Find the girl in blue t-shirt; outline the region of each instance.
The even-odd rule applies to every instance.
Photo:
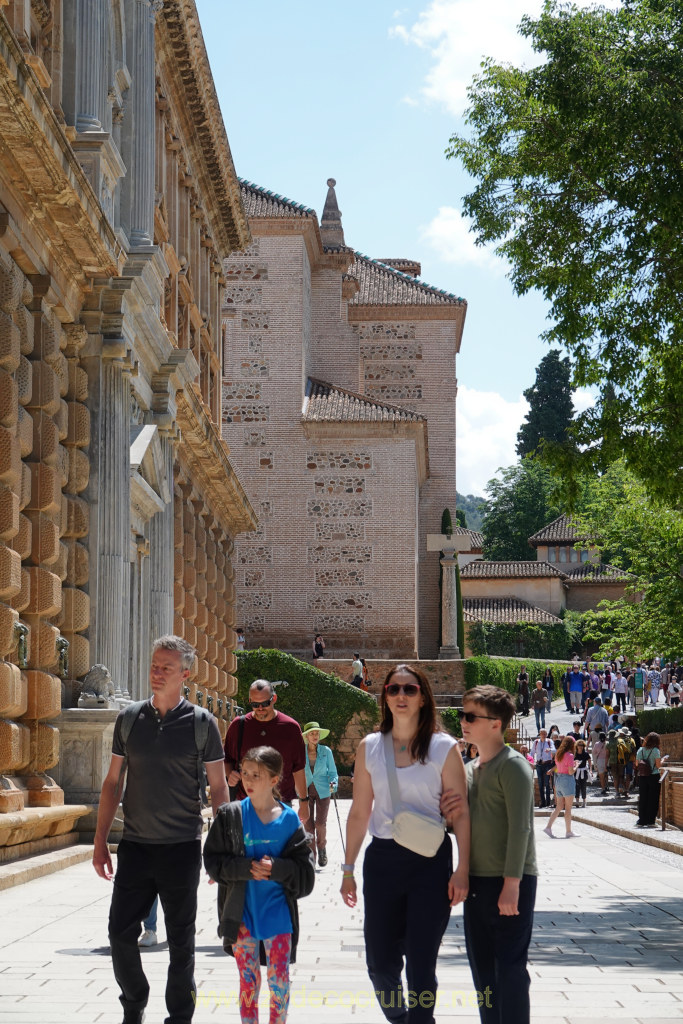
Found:
[[[261,978],[260,963],[267,964],[267,975],[270,992],[270,1024],[285,1024],[290,995],[289,964],[294,961],[298,934],[297,898],[312,891],[315,875],[314,864],[306,835],[295,811],[280,801],[278,788],[283,768],[282,756],[274,748],[264,746],[250,749],[241,759],[241,778],[247,797],[241,801],[223,805],[218,813],[205,843],[204,860],[209,875],[220,883],[218,896],[219,930],[226,950],[236,958],[240,976],[240,1013],[243,1024],[257,1024]]]

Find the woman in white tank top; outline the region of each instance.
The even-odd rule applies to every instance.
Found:
[[[406,665],[399,665],[387,675],[380,699],[382,719],[379,732],[366,736],[359,746],[355,762],[353,801],[347,824],[346,852],[341,891],[343,900],[351,908],[357,903],[355,864],[368,828],[372,837],[363,862],[364,926],[368,972],[382,1011],[391,1024],[433,1024],[437,985],[435,970],[438,953],[452,907],[466,898],[468,886],[469,848],[469,819],[464,765],[455,740],[440,728],[431,687],[422,673]],[[401,810],[411,811],[438,824],[442,821],[439,806],[443,791],[453,791],[461,798],[449,823],[455,832],[459,855],[457,869],[452,871],[452,843],[447,834],[434,857],[424,856],[397,843],[391,836],[394,813],[385,754],[385,735],[391,738]],[[403,990],[401,979],[404,960],[408,985],[407,995]]]

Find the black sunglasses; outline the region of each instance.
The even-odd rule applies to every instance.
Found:
[[[464,719],[467,723],[472,724],[475,720],[479,719],[488,720],[498,720],[493,717],[489,716],[479,715],[469,711],[465,711],[458,709],[456,709],[460,718]]]
[[[261,702],[253,701],[249,701],[250,707],[255,710],[261,709],[265,709],[271,705],[274,698],[273,694],[267,701]]]
[[[395,683],[389,683],[385,685],[385,691],[387,696],[394,697],[401,693],[407,696],[416,696],[420,691],[420,686],[416,683],[407,683],[403,684]]]

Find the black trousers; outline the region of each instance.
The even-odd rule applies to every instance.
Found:
[[[638,823],[644,825],[651,825],[655,824],[659,808],[660,792],[660,787],[659,774],[652,774],[648,776],[640,776],[638,779],[639,788],[638,801]]]
[[[503,883],[502,877],[469,876],[469,893],[464,906],[464,924],[467,952],[474,982],[481,1004],[479,1012],[482,1024],[530,1024],[529,978],[527,967],[527,955],[532,933],[537,877],[525,874],[521,880],[517,916],[501,916],[497,904]]]
[[[452,870],[452,847],[448,835],[434,858],[427,858],[408,850],[391,840],[373,839],[365,854],[363,870],[365,913],[364,929],[367,969],[382,1011],[391,1024],[433,1024],[437,990],[436,963],[440,946],[450,915],[448,884]],[[409,994],[404,994],[401,979],[404,957]]]
[[[540,807],[550,806],[551,800],[551,779],[548,773],[555,763],[551,760],[548,761],[537,763],[535,767],[539,786],[539,793]]]
[[[141,921],[146,918],[158,894],[164,913],[170,957],[166,990],[166,1003],[169,1014],[164,1024],[189,1024],[194,1013],[196,990],[194,974],[195,927],[201,859],[201,844],[199,840],[174,844],[147,844],[123,840],[118,846],[117,863],[109,921],[109,934],[114,974],[121,991],[120,1000],[124,1009],[124,1017],[134,1020],[146,1008],[149,992],[149,984],[142,968],[140,951],[137,944],[141,929]]]

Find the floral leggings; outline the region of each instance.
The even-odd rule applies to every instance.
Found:
[[[243,1024],[258,1024],[258,1005],[261,981],[261,975],[259,959],[259,941],[252,936],[246,926],[242,923],[236,940],[232,945],[240,976],[240,1013]],[[263,940],[267,961],[267,976],[270,993],[270,1013],[269,1024],[285,1024],[290,994],[289,967],[291,951],[291,934],[280,934],[268,939]]]

